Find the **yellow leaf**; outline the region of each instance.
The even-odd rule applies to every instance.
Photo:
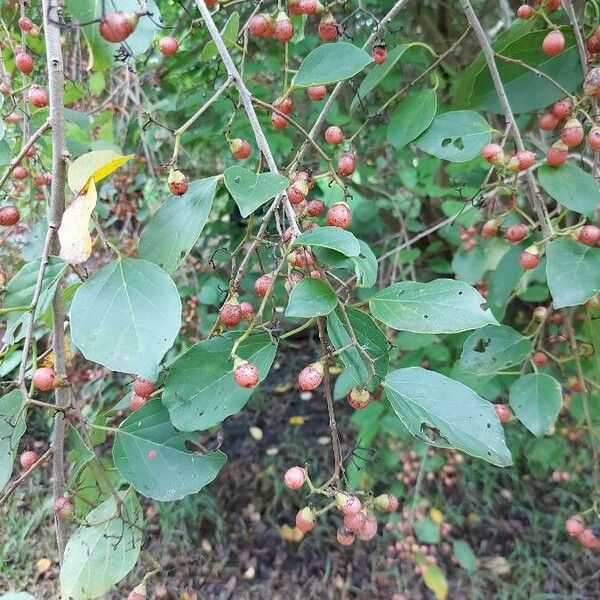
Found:
[[[87,153],[79,157],[71,163],[68,169],[68,182],[69,186],[74,193],[78,194],[86,189],[90,181],[98,182],[105,178],[131,159],[133,155],[122,156],[111,150],[100,150]]]
[[[437,600],[446,600],[448,593],[448,583],[444,574],[442,571],[437,565],[429,564],[426,568],[423,577],[425,584],[434,594]]]
[[[328,367],[328,371],[330,375],[337,375],[341,373],[343,369],[342,368],[342,367],[335,365]]]
[[[281,535],[284,541],[297,543],[301,541],[304,536],[304,534],[301,530],[296,527],[291,527],[286,524],[281,526]]]
[[[92,244],[89,229],[90,218],[97,201],[96,187],[92,180],[85,195],[78,195],[65,211],[58,232],[60,243],[60,257],[67,262],[73,264],[79,264],[85,262],[91,254]]]
[[[65,359],[67,367],[70,367],[73,358],[73,354],[71,350],[71,347],[69,334],[65,334],[64,343],[65,355]],[[37,363],[37,367],[43,367],[54,368],[54,352],[52,351]]]
[[[296,415],[289,418],[289,424],[295,426],[299,426],[304,425],[306,421],[305,417],[304,417],[300,415]]]
[[[430,513],[429,511],[429,516],[432,521],[438,525],[442,524],[444,520],[444,516],[443,514],[439,509],[435,508],[431,508]]]

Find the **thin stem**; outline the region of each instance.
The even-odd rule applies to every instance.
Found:
[[[53,449],[53,446],[50,446],[46,452],[26,471],[9,486],[4,494],[0,499],[0,507],[4,504],[19,486],[38,468],[47,460],[52,453]]]

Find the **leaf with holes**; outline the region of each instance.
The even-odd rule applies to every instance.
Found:
[[[329,314],[335,307],[337,303],[336,296],[329,284],[319,279],[313,278],[304,278],[293,287],[285,314],[288,317],[305,318],[310,318]]]
[[[135,411],[121,423],[115,435],[113,450],[113,457],[115,465],[122,477],[143,495],[164,502],[174,501],[195,493],[214,480],[227,459],[226,455],[219,451],[207,454],[196,454],[186,449],[186,441],[194,441],[195,436],[188,433],[178,431],[171,425],[168,412],[159,400],[153,400]]]
[[[3,340],[7,345],[18,341],[24,337],[30,313],[26,309],[31,305],[36,285],[41,260],[37,259],[24,265],[20,270],[8,283],[4,297],[4,308],[15,309],[22,306],[24,310],[13,310],[6,315],[5,330]],[[43,314],[50,305],[59,281],[67,268],[67,264],[59,258],[51,256],[48,260],[42,281],[41,291],[35,313],[36,320]]]
[[[292,87],[301,88],[320,85],[327,85],[348,79],[354,76],[364,69],[367,65],[373,62],[373,58],[362,49],[348,42],[337,42],[333,43],[322,44],[315,49],[304,59],[292,81]]]
[[[600,292],[600,249],[573,242],[567,239],[557,239],[548,244],[546,252],[546,267],[548,284],[555,308],[562,308],[568,306],[576,306],[582,304]]]
[[[537,437],[542,437],[555,421],[562,406],[562,394],[560,384],[551,376],[540,373],[532,373],[520,378],[511,385],[509,395],[511,407],[522,424]]]
[[[382,384],[393,409],[412,435],[437,447],[454,448],[499,466],[507,466],[513,463],[505,442],[503,429],[491,403],[478,396],[473,390],[461,383],[445,376],[419,367],[411,367],[396,370],[389,374]]]
[[[420,333],[456,333],[498,323],[487,307],[484,298],[472,287],[463,282],[447,279],[439,279],[428,283],[421,283],[408,281],[396,283],[374,295],[369,302],[372,315],[390,327],[399,330]]]
[[[346,313],[359,345],[372,358],[375,371],[379,378],[383,378],[387,374],[389,363],[389,345],[387,339],[382,331],[368,314],[357,309],[347,308]],[[361,353],[355,347],[344,351],[339,356],[346,369],[346,373],[351,379],[354,386],[370,384],[368,388],[373,389],[378,385],[379,379],[373,377],[369,363]],[[342,311],[338,308],[327,316],[327,334],[335,349],[338,350],[353,343]]]
[[[98,363],[114,371],[137,374],[152,380],[156,378],[159,364],[178,334],[181,322],[181,302],[174,281],[161,269],[150,261],[121,258],[100,269],[79,287],[72,301],[70,312],[71,333],[73,341],[87,359]]]
[[[164,406],[168,409],[172,424],[181,431],[205,430],[216,425],[243,408],[252,394],[254,390],[238,387],[233,378],[233,362],[230,357],[236,335],[228,334],[202,341],[194,345],[171,365],[166,380],[162,398]],[[238,356],[255,364],[260,374],[261,382],[267,376],[276,354],[276,347],[265,333],[251,336],[240,344],[237,350]]]
[[[197,241],[206,223],[213,204],[219,178],[212,177],[189,183],[188,192],[181,196],[170,196],[158,210],[154,213],[145,227],[141,237],[139,250],[140,258],[154,263],[169,272],[175,271],[185,259]]]
[[[491,139],[491,127],[483,117],[476,112],[465,110],[448,112],[437,116],[426,131],[414,142],[421,150],[438,158],[453,162],[466,162],[476,157]]]
[[[272,173],[264,173],[257,175],[253,171],[237,166],[232,166],[225,171],[224,176],[224,182],[229,192],[238,206],[241,216],[245,218],[266,202],[281,193],[289,184],[289,180],[283,176]]]
[[[60,584],[63,597],[72,600],[86,600],[100,596],[106,593],[132,570],[138,559],[141,546],[143,519],[141,507],[133,489],[129,488],[126,492],[118,492],[122,502],[118,505],[112,496],[87,514],[83,523],[68,540],[60,573]]]
[[[350,232],[338,227],[326,226],[314,228],[299,235],[294,242],[294,245],[328,248],[336,251],[348,257],[357,257],[360,253],[360,249],[359,240]]]
[[[399,151],[429,128],[432,123],[437,111],[437,94],[436,90],[428,89],[413,93],[399,103],[392,117],[388,126],[387,140]]]
[[[461,370],[479,375],[487,375],[495,373],[513,365],[523,362],[532,351],[532,343],[531,339],[523,336],[513,329],[503,325],[489,325],[472,333],[465,341],[458,365]]]
[[[0,490],[6,485],[10,478],[17,449],[21,438],[25,432],[26,428],[26,410],[21,410],[23,403],[21,392],[15,389],[0,398]]]

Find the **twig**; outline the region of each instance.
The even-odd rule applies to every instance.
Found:
[[[493,50],[482,26],[469,0],[459,0],[470,25],[473,29],[483,53],[507,122],[511,127],[511,133],[518,151],[525,151],[524,143],[510,104],[495,61]],[[528,169],[525,173],[526,183],[526,192],[529,202],[539,221],[544,238],[550,237],[552,233],[546,209],[540,197],[535,178]]]
[[[573,5],[571,0],[563,0],[562,4],[567,15],[574,34],[584,77],[587,75],[588,71],[587,48],[583,40]]]

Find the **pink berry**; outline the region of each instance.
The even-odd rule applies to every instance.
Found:
[[[148,399],[147,398],[134,393],[130,401],[130,407],[133,411],[137,410],[142,407],[146,403]]]
[[[243,361],[234,369],[234,379],[237,385],[243,388],[255,388],[259,381],[259,372],[255,365],[247,361]]]
[[[509,407],[505,405],[501,404],[495,404],[494,407],[497,416],[501,423],[506,423],[510,421],[512,417],[512,413]]]
[[[379,65],[385,63],[388,57],[388,51],[386,46],[382,44],[378,44],[373,47],[372,55],[375,63]]]
[[[314,217],[319,216],[323,212],[325,205],[321,200],[315,199],[309,202],[307,206],[306,211],[308,215]]]
[[[18,209],[13,205],[5,205],[0,208],[0,226],[12,226],[19,222],[20,218],[20,214]]]
[[[168,180],[168,185],[169,189],[173,195],[181,196],[187,192],[189,185],[188,179],[180,170],[174,170],[169,173]]]
[[[49,391],[54,389],[55,385],[55,381],[56,375],[55,371],[51,368],[45,367],[40,367],[42,368],[37,368],[33,374],[32,381],[35,388],[41,391]]]
[[[562,33],[558,30],[553,30],[547,34],[542,43],[542,48],[544,53],[550,56],[555,56],[559,54],[564,50],[565,46],[565,39]]]
[[[270,37],[273,25],[269,17],[264,14],[260,13],[253,16],[250,20],[248,26],[248,30],[251,35],[258,37]]]
[[[554,167],[559,167],[567,160],[568,156],[568,147],[561,140],[557,140],[548,150],[546,155],[547,165]]]
[[[361,512],[362,508],[362,504],[360,500],[356,495],[352,494],[339,493],[335,496],[336,505],[341,512],[344,516],[348,516],[355,515]]]
[[[273,106],[283,113],[287,115],[291,114],[293,110],[293,100],[288,96],[284,97],[279,97],[273,102]]]
[[[532,359],[533,362],[536,366],[541,367],[546,365],[549,361],[547,355],[540,351],[538,351],[533,354]]]
[[[298,384],[301,390],[306,391],[311,391],[319,387],[323,379],[324,369],[322,362],[317,362],[309,365],[300,372],[298,378]]]
[[[274,26],[274,37],[282,43],[287,43],[293,38],[294,32],[293,24],[285,12],[280,12],[276,19]]]
[[[372,398],[370,392],[364,388],[353,388],[349,393],[347,397],[348,404],[355,410],[361,410],[367,407],[371,402]]]
[[[337,145],[341,144],[344,138],[343,132],[340,127],[334,126],[330,126],[325,132],[325,139],[327,143],[333,145]]]
[[[223,325],[227,327],[231,327],[236,326],[241,322],[242,318],[242,313],[240,307],[238,303],[226,302],[221,308],[219,315],[219,322]]]
[[[179,43],[177,39],[171,36],[165,36],[160,40],[159,45],[159,49],[161,53],[165,56],[171,56],[176,54],[179,47]]]
[[[53,506],[53,512],[59,517],[63,519],[69,519],[73,516],[74,512],[74,507],[73,502],[68,498],[63,496],[56,499]]]
[[[326,221],[329,226],[339,227],[346,230],[351,224],[352,216],[351,211],[347,204],[342,202],[332,205],[327,212]]]
[[[590,131],[587,137],[587,143],[589,147],[593,150],[600,150],[600,127],[593,127]]]
[[[502,148],[499,144],[493,143],[485,145],[482,151],[482,155],[484,159],[489,163],[495,165],[499,165],[505,162],[505,156]]]
[[[309,191],[306,182],[298,181],[291,184],[286,190],[286,194],[291,204],[296,205],[302,203],[305,199]]]
[[[518,7],[517,12],[517,17],[523,20],[530,19],[533,14],[533,8],[530,6],[525,4]]]
[[[579,242],[588,245],[592,246],[596,244],[600,241],[600,230],[597,226],[591,225],[584,225],[579,229],[577,238]]]
[[[148,380],[141,377],[137,377],[134,381],[133,388],[134,393],[144,398],[149,398],[155,390],[155,384]]]
[[[318,28],[318,35],[323,41],[332,42],[337,40],[338,34],[338,25],[332,14],[328,12],[323,14],[319,23]]]
[[[298,249],[290,254],[288,259],[295,267],[299,268],[303,268],[314,264],[314,258],[310,250],[306,249]]]
[[[373,515],[368,515],[365,520],[361,528],[357,532],[357,537],[363,541],[367,541],[371,539],[376,535],[377,531],[377,522]]]
[[[128,595],[127,600],[147,600],[147,596],[136,590],[132,590]]]
[[[271,275],[265,274],[257,279],[254,286],[254,290],[257,297],[264,298],[267,294],[273,283],[273,279]]]
[[[521,241],[526,238],[529,234],[529,230],[527,226],[523,224],[516,224],[509,226],[505,233],[505,239],[511,242],[516,243]]]
[[[573,109],[573,105],[570,99],[566,98],[567,99],[560,100],[554,103],[551,110],[554,115],[560,119],[566,118],[570,116]]]
[[[240,309],[242,314],[242,318],[247,321],[251,321],[254,317],[254,308],[250,302],[245,301],[240,303]]]
[[[356,156],[350,152],[346,152],[341,155],[338,160],[338,166],[337,171],[340,176],[349,176],[353,174],[355,170],[356,166]]]
[[[519,171],[523,171],[529,169],[535,162],[535,153],[527,150],[516,153],[517,169]]]
[[[325,98],[327,94],[327,90],[325,86],[321,85],[319,86],[312,86],[307,88],[307,93],[310,99],[314,101],[320,101]]]
[[[496,219],[492,219],[487,221],[486,221],[482,227],[481,232],[482,237],[489,238],[494,237],[497,233],[500,227],[500,222]]]
[[[250,144],[246,139],[237,138],[230,141],[230,149],[233,156],[237,159],[242,160],[248,158],[251,154],[251,148]]]
[[[538,122],[540,129],[547,131],[552,131],[557,127],[559,123],[559,119],[554,113],[550,112],[545,112],[547,113],[542,114]]]
[[[352,545],[355,539],[355,535],[353,531],[350,530],[344,526],[337,529],[336,537],[338,541],[341,545],[346,546]]]
[[[582,141],[584,137],[584,130],[580,122],[576,119],[569,119],[562,130],[560,135],[562,142],[568,147],[578,146]]]
[[[22,51],[17,53],[15,57],[15,64],[17,68],[21,73],[28,74],[32,72],[33,68],[33,58],[27,53]]]
[[[586,548],[595,550],[600,548],[600,538],[596,535],[592,529],[588,528],[581,533],[578,538],[580,543]]]
[[[34,23],[27,17],[21,17],[18,21],[19,28],[24,32],[28,32],[31,31],[34,26]]]
[[[306,481],[306,472],[304,468],[299,466],[294,466],[287,470],[284,476],[284,485],[288,488],[294,490],[300,489]]]
[[[310,532],[315,526],[315,516],[313,511],[308,507],[304,507],[297,512],[296,519],[296,527],[305,533]]]
[[[115,11],[104,15],[100,22],[99,30],[102,37],[107,41],[111,43],[118,43],[123,41],[129,37],[135,30],[139,17],[134,13],[130,13]]]
[[[528,270],[533,269],[539,265],[540,259],[539,251],[536,246],[530,246],[520,254],[519,258],[519,262],[523,269]]]
[[[574,538],[578,538],[582,534],[585,529],[585,524],[583,519],[580,515],[576,515],[568,518],[565,522],[565,531],[569,537]]]
[[[374,502],[377,507],[384,512],[389,513],[395,512],[398,508],[399,504],[397,497],[391,494],[381,494],[375,498]]]
[[[271,121],[273,126],[277,129],[281,130],[287,127],[289,123],[287,119],[279,114],[273,113],[271,117]]]
[[[38,454],[34,451],[24,451],[20,456],[20,464],[23,470],[28,470],[35,464],[36,464],[39,459]]]
[[[344,520],[344,526],[350,530],[355,532],[361,529],[366,519],[366,515],[364,511],[358,512],[360,513],[345,516],[343,522]]]
[[[23,180],[27,178],[29,174],[27,170],[23,167],[23,166],[19,165],[14,168],[13,173],[13,177],[18,180]]]

